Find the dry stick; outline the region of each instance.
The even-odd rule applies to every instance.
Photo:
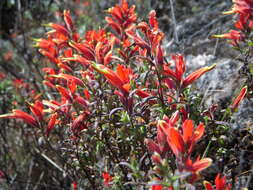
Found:
[[[193,38],[202,33],[208,28],[218,22],[228,16],[226,15],[222,15],[224,16],[218,17],[218,18],[213,20],[201,28],[201,29],[194,33],[189,37],[188,37],[187,41],[188,39],[187,43],[189,43],[192,39]]]
[[[178,45],[179,43],[179,41],[176,27],[177,25],[177,24],[174,11],[173,2],[174,1],[170,0],[171,12],[172,19],[174,27],[174,33],[175,41]]]
[[[253,168],[252,168],[250,176],[249,176],[245,186],[245,188],[249,188],[249,186],[251,183],[251,182],[253,175]]]
[[[34,160],[32,160],[30,165],[29,166],[28,175],[29,177],[27,181],[29,182],[33,180],[31,179],[32,177],[32,172],[34,164]],[[30,185],[31,184],[27,183],[26,188],[26,190],[29,190]]]
[[[42,157],[52,165],[65,175],[68,173],[58,165],[56,163],[43,153],[42,153],[36,148],[35,150],[37,154],[38,154]]]
[[[199,105],[199,108],[201,111],[204,106],[205,100],[207,97],[209,92],[210,92],[209,88],[210,89],[212,85],[210,81],[205,91],[202,99]]]
[[[207,97],[210,87],[211,89],[211,84],[210,82],[205,92],[200,104],[199,108],[203,109],[202,108],[206,97]],[[216,39],[216,40],[214,49],[213,54],[215,57],[216,53],[218,46],[219,42],[219,38]]]
[[[44,170],[41,174],[37,183],[33,189],[33,190],[37,190],[38,187],[41,181],[44,176]]]
[[[213,54],[215,57],[216,53],[218,46],[219,42],[219,38],[216,39],[216,40],[214,49]]]

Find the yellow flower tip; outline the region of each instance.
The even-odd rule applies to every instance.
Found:
[[[212,165],[213,161],[211,158],[206,158],[209,162],[209,163],[208,167]]]
[[[205,180],[204,179],[203,183],[205,187],[208,183],[209,184],[211,185],[211,183]]]
[[[49,31],[45,34],[48,35],[52,34],[56,32],[56,29],[55,31],[54,29]]]
[[[217,65],[218,64],[212,64],[214,65],[210,66],[208,70],[210,70],[214,69]]]
[[[32,47],[37,47],[35,48],[39,47],[38,43],[34,44],[33,43]]]
[[[29,38],[33,41],[38,42],[42,41],[42,39],[40,38]]]
[[[14,114],[12,113],[7,113],[9,114],[4,114],[0,115],[1,120],[2,118],[6,118]]]
[[[95,64],[96,66],[95,65],[96,68],[95,69],[102,74],[108,74],[110,75],[114,72],[103,65],[99,64]]]
[[[48,23],[46,24],[42,24],[42,26],[49,27],[51,27],[53,23]]]
[[[212,35],[211,38],[224,38],[224,34],[220,34],[218,35]]]
[[[157,124],[160,126],[163,126],[164,123],[167,123],[163,120],[159,120]]]
[[[112,8],[109,8],[103,12],[108,13],[110,14],[112,12]]]
[[[68,42],[69,45],[74,48],[76,44],[77,43],[71,40],[72,41]]]
[[[67,57],[69,58],[62,57],[61,60],[64,61],[70,61],[75,59],[75,57]]]
[[[25,102],[30,106],[34,106],[34,104],[27,101]]]
[[[49,77],[60,78],[62,77],[58,75],[49,75]],[[57,86],[57,85],[56,84],[56,86]]]
[[[230,15],[235,13],[235,11],[233,10],[228,11],[222,12],[223,15]]]

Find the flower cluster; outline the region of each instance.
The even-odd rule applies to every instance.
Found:
[[[172,157],[168,150],[172,151],[176,158],[176,162],[177,168],[179,173],[187,172],[191,172],[191,179],[189,179],[189,182],[193,182],[198,179],[199,172],[205,169],[211,165],[212,161],[210,158],[202,158],[201,160],[199,155],[195,161],[192,160],[191,155],[194,149],[196,142],[200,140],[204,133],[205,128],[202,123],[195,128],[192,120],[185,120],[181,127],[177,127],[176,123],[179,118],[178,115],[179,112],[176,112],[177,116],[172,117],[174,118],[159,121],[157,125],[157,137],[156,139],[157,143],[150,139],[145,140],[149,150],[154,153],[152,157],[153,161],[157,164],[158,167],[163,167],[163,159],[168,159]],[[157,175],[161,174],[159,171]]]
[[[245,40],[251,31],[253,26],[253,10],[252,12],[253,5],[253,1],[251,0],[234,0],[232,9],[229,11],[224,12],[223,14],[227,15],[230,14],[236,14],[237,18],[237,19],[234,25],[236,29],[237,30],[231,30],[227,33],[219,35],[214,35],[214,37],[219,38],[223,38],[231,40],[231,44],[236,47],[238,47],[239,43],[240,42]]]

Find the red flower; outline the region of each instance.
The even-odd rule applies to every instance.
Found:
[[[67,80],[68,82],[73,81],[80,86],[84,87],[84,85],[83,81],[79,78],[72,75],[61,73],[57,75],[50,75],[51,77],[60,78]]]
[[[173,55],[172,58],[174,60],[175,64],[175,71],[174,71],[167,66],[164,66],[164,74],[170,76],[175,82],[179,87],[185,88],[199,78],[205,73],[214,69],[216,65],[213,65],[209,67],[204,67],[190,74],[185,78],[183,76],[186,70],[185,67],[185,63],[184,59],[182,55]]]
[[[28,88],[29,85],[22,80],[24,79],[16,79],[12,81],[14,87],[19,88]]]
[[[72,184],[73,190],[77,190],[78,183],[75,181],[73,181]]]
[[[233,46],[237,46],[239,42],[244,40],[245,37],[244,34],[239,31],[235,30],[230,30],[230,32],[223,34],[217,35],[213,35],[214,38],[219,38],[230,39]]]
[[[42,121],[43,119],[43,106],[41,102],[37,100],[35,103],[36,104],[29,104],[29,107],[31,111],[36,117],[38,121]]]
[[[6,74],[2,72],[0,72],[0,81],[6,78]]]
[[[63,26],[58,24],[53,23],[49,23],[49,24],[44,25],[50,27],[54,30],[49,32],[50,33],[55,33],[55,32],[63,35],[67,37],[68,36],[70,35],[69,31]]]
[[[169,129],[173,127],[179,118],[179,113],[177,110],[172,116],[170,119],[166,118],[166,121],[162,120],[158,121],[157,126],[157,135],[156,139],[157,143],[150,139],[146,139],[145,142],[145,143],[147,146],[149,151],[154,153],[156,152],[163,157],[165,154],[169,149],[169,147],[167,141],[167,136],[166,136],[169,131]]]
[[[66,25],[68,29],[68,30],[72,31],[74,26],[73,23],[72,19],[70,15],[70,11],[68,10],[64,10],[63,14],[64,16],[64,20]]]
[[[248,19],[250,18],[243,16],[245,15],[239,15],[239,19],[234,23],[236,24],[234,24],[237,29],[244,31],[248,29],[249,25],[248,24]]]
[[[156,17],[156,13],[155,10],[151,10],[153,11],[150,11],[149,16],[149,23],[151,27],[152,27],[154,31],[158,31],[159,27],[158,29],[158,21]]]
[[[20,110],[14,109],[12,112],[12,113],[0,115],[0,118],[10,118],[21,119],[25,121],[27,123],[31,125],[36,126],[38,125],[36,119],[32,116],[27,113]]]
[[[152,190],[162,190],[163,188],[163,186],[161,185],[152,185]]]
[[[173,190],[173,187],[163,188],[164,186],[159,184],[157,185],[152,185],[152,186],[151,190]]]
[[[209,158],[204,158],[200,160],[198,157],[194,163],[189,157],[185,163],[185,170],[192,172],[193,174],[197,174],[201,171],[207,168],[212,164],[212,160]]]
[[[57,119],[58,115],[59,114],[55,113],[53,114],[52,114],[49,120],[46,131],[46,135],[48,136],[51,131],[55,126]]]
[[[36,42],[37,42],[34,46],[34,47],[38,47],[42,49],[49,50],[50,52],[50,49],[55,47],[55,43],[50,39],[32,39]]]
[[[118,64],[116,72],[103,65],[94,63],[92,66],[95,70],[104,75],[111,84],[117,88],[124,94],[128,94],[130,90],[130,83],[134,76],[131,69],[129,68],[127,68],[123,65]]]
[[[204,181],[204,185],[206,190],[231,190],[232,188],[231,184],[227,185],[226,184],[226,179],[225,175],[224,177],[221,177],[220,173],[218,174],[217,175],[215,179],[215,182],[216,188],[214,189],[210,182],[206,181]]]
[[[58,53],[57,53],[55,48],[51,47],[50,48],[49,50],[39,49],[39,51],[42,55],[46,57],[52,62],[56,64],[60,63],[59,62],[58,58],[57,57]]]
[[[85,43],[81,43],[71,42],[68,44],[82,54],[83,57],[88,60],[95,61],[95,54],[93,48],[89,45]]]
[[[233,111],[237,108],[240,103],[244,98],[247,93],[247,86],[246,86],[242,88],[238,96],[236,97],[231,106],[231,108]]]
[[[184,154],[185,153],[191,153],[196,142],[203,136],[204,132],[204,126],[202,123],[198,125],[198,126],[195,130],[194,128],[193,121],[191,120],[185,120],[182,126],[183,134],[183,136],[176,128],[172,127],[171,126],[167,132],[167,141],[176,157],[180,157],[179,156]]]
[[[253,5],[253,1],[251,0],[233,0],[233,5],[232,10],[224,12],[223,14],[232,14],[237,13],[241,14],[245,16],[247,15],[251,15],[251,16],[253,15],[252,11]]]
[[[7,52],[3,54],[3,58],[5,61],[9,61],[12,60],[13,56],[13,52],[11,51],[7,51]]]
[[[215,63],[214,65],[213,65],[209,67],[205,67],[201,68],[194,72],[190,74],[185,78],[183,82],[182,87],[185,88],[199,78],[204,74],[205,74],[205,73],[210,71],[216,67]]]
[[[66,98],[68,101],[72,102],[72,97],[70,92],[65,88],[59,85],[56,85],[56,89],[58,90],[62,97]]]
[[[85,128],[86,128],[85,122],[87,117],[89,114],[86,110],[85,112],[80,114],[77,118],[73,119],[72,126],[71,124],[71,129],[74,134],[77,134]]]
[[[109,25],[113,28],[120,37],[124,39],[126,37],[125,35],[125,31],[132,27],[134,23],[135,23],[137,19],[137,15],[135,13],[135,7],[134,5],[130,7],[129,7],[127,2],[126,0],[122,0],[120,5],[117,5],[109,9],[108,10],[107,12],[112,16],[110,17],[106,17],[105,19]]]
[[[144,36],[145,36],[145,41],[138,33],[134,33],[134,29],[130,30],[127,31],[127,35],[134,40],[135,44],[137,45],[144,50],[147,51],[147,54],[151,54],[155,59],[158,64],[162,64],[163,62],[163,51],[161,47],[161,43],[164,36],[164,34],[160,31],[159,31],[157,18],[156,17],[156,13],[153,9],[149,14],[149,24],[145,23],[147,22],[142,22],[137,25],[137,29],[140,29]]]
[[[110,185],[110,181],[111,183],[113,179],[111,175],[110,177],[110,174],[108,172],[104,172],[102,173],[103,181],[103,182],[105,186],[109,186]]]
[[[106,35],[107,37],[106,31],[103,29],[99,29],[101,30],[90,30],[86,32],[85,37],[86,41],[90,44],[97,44],[98,42],[105,41],[106,39]]]
[[[7,178],[6,177],[5,174],[1,169],[0,172],[0,180],[3,179]]]
[[[169,133],[167,139],[168,144],[169,144],[172,151],[175,155],[177,157],[178,157],[185,152],[184,143],[183,139],[181,135],[178,131],[178,130],[172,127],[169,129]]]

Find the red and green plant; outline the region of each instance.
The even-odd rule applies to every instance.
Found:
[[[38,93],[20,80],[15,82],[17,88],[23,87],[33,92],[27,102],[27,110],[13,109],[12,113],[0,115],[0,118],[13,118],[23,120],[28,126],[20,126],[29,130],[37,151],[66,176],[73,189],[77,189],[81,186],[98,189],[104,188],[113,189],[132,189],[139,188],[156,190],[161,189],[183,189],[194,186],[203,188],[202,181],[209,176],[200,173],[212,164],[211,155],[207,157],[208,145],[205,141],[208,137],[205,132],[215,122],[212,113],[216,109],[209,109],[208,113],[195,113],[190,104],[191,85],[203,75],[215,69],[215,64],[201,68],[189,74],[186,70],[186,63],[183,55],[177,54],[167,55],[163,43],[164,33],[160,30],[155,10],[149,13],[148,22],[139,22],[134,5],[130,6],[125,0],[107,10],[106,26],[98,30],[90,30],[83,36],[78,33],[75,23],[67,9],[63,13],[63,24],[50,23],[44,26],[50,29],[46,34],[45,38],[35,39],[39,52],[49,60],[42,69],[44,90]],[[239,42],[246,40],[246,32],[250,27],[250,22],[244,20],[246,14],[248,20],[251,16],[242,1],[237,1],[231,12],[242,14],[235,26],[242,31],[232,31],[227,34],[215,36],[231,39],[234,46],[239,46]],[[235,111],[239,104],[246,95],[248,87],[244,87],[238,96],[231,105],[230,110]],[[225,186],[227,180],[219,175],[215,179],[216,189],[231,189],[230,185]],[[209,182],[204,182],[204,186],[208,190],[213,188]],[[207,114],[207,119],[202,116]],[[250,5],[250,1],[244,1]]]

